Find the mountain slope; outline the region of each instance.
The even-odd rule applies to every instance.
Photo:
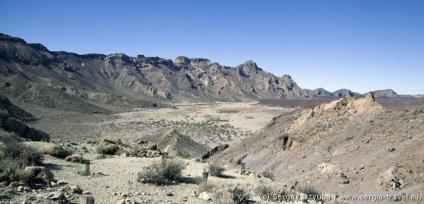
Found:
[[[7,96],[30,101],[44,106],[66,108],[70,105],[61,105],[55,98],[66,98],[73,101],[72,103],[85,103],[78,106],[88,106],[90,110],[96,107],[89,105],[97,102],[111,104],[118,103],[125,104],[133,104],[139,101],[171,100],[211,100],[238,101],[262,98],[290,98],[307,97],[308,93],[298,87],[290,76],[277,77],[261,69],[253,61],[248,61],[234,68],[223,66],[207,59],[197,58],[177,57],[174,61],[157,57],[146,57],[142,55],[135,57],[130,57],[124,54],[113,54],[109,55],[95,54],[80,55],[61,51],[57,52],[50,51],[41,44],[28,44],[24,40],[0,34],[0,83],[4,88],[0,92]],[[54,99],[46,102],[42,99],[46,97]],[[40,95],[39,92],[48,92],[48,96]]]
[[[264,128],[253,136],[215,156],[212,161],[235,166],[240,159],[245,162],[248,169],[260,172],[265,171],[273,172],[278,180],[304,185],[310,185],[320,190],[324,193],[359,193],[363,192],[372,193],[388,193],[385,191],[400,193],[419,193],[416,189],[423,189],[424,177],[424,152],[422,148],[424,144],[423,132],[424,110],[406,111],[399,111],[387,110],[375,102],[373,95],[369,94],[365,98],[355,99],[348,97],[318,106],[312,109],[299,109],[290,114],[285,114],[275,118]]]

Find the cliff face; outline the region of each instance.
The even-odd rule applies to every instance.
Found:
[[[174,61],[157,57],[146,57],[142,55],[135,57],[130,57],[124,54],[113,54],[109,55],[97,54],[80,55],[61,51],[57,52],[50,51],[41,44],[29,44],[21,39],[0,34],[0,81],[4,88],[1,92],[9,97],[19,97],[49,106],[61,106],[55,99],[60,98],[64,99],[69,98],[80,103],[86,103],[83,101],[93,101],[105,103],[110,103],[124,99],[144,99],[152,97],[156,98],[177,100],[181,99],[239,101],[261,98],[282,98],[291,97],[296,98],[309,96],[307,92],[298,87],[290,76],[277,77],[259,68],[255,62],[248,61],[234,68],[220,65],[207,59],[197,58],[177,57]]]

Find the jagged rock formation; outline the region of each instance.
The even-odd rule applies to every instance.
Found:
[[[375,101],[374,95],[371,93],[358,99],[347,97],[309,109],[298,109],[291,113],[281,115],[273,119],[265,128],[238,144],[232,146],[221,153],[210,158],[210,162],[219,162],[236,166],[242,159],[246,164],[246,168],[258,172],[268,171],[273,172],[278,180],[284,181],[288,184],[292,182],[308,183],[324,192],[333,192],[336,188],[338,193],[347,192],[376,192],[397,191],[401,190],[405,193],[417,193],[415,189],[422,189],[424,181],[424,164],[421,160],[424,156],[422,149],[424,142],[423,133],[424,110],[404,111],[388,110]]]
[[[6,35],[0,33],[0,81],[2,88],[0,92],[7,96],[49,107],[67,109],[77,109],[85,106],[87,110],[100,112],[105,111],[90,103],[95,102],[114,104],[124,101],[130,103],[152,99],[193,99],[235,101],[262,98],[308,97],[308,94],[297,85],[289,75],[277,77],[259,68],[255,62],[248,61],[234,68],[224,66],[206,59],[198,58],[177,57],[174,61],[157,57],[146,57],[142,54],[135,57],[130,57],[124,54],[113,54],[109,55],[97,54],[80,55],[61,51],[50,51],[41,44],[28,44],[24,40]]]

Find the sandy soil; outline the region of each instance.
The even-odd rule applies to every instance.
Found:
[[[146,136],[159,136],[174,129],[183,134],[189,136],[197,142],[209,145],[211,147],[224,143],[231,144],[242,140],[263,127],[274,117],[291,109],[287,108],[263,106],[255,102],[253,103],[229,103],[195,104],[191,103],[181,104],[176,104],[175,108],[153,109],[135,109],[134,111],[109,115],[95,115],[73,114],[67,115],[55,113],[51,115],[45,113],[42,119],[32,126],[42,129],[49,133],[55,139],[78,140],[83,140],[89,138],[96,138],[94,139],[107,138],[111,139],[118,138],[124,141],[130,142],[139,140]]]

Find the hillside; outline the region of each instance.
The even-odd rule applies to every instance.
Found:
[[[248,61],[234,68],[221,65],[208,59],[198,58],[177,57],[174,61],[157,57],[146,57],[142,55],[131,57],[124,54],[91,54],[81,55],[60,51],[50,51],[41,44],[30,44],[21,39],[2,34],[0,34],[0,82],[4,88],[0,92],[8,97],[49,107],[87,112],[88,111],[105,112],[95,104],[135,105],[140,106],[172,100],[202,100],[241,101],[260,98],[288,98],[307,97],[307,93],[298,86],[289,75],[277,77],[259,68],[255,62]]]
[[[381,193],[385,194],[389,192],[416,194],[422,192],[424,180],[424,152],[422,148],[424,144],[423,132],[424,110],[393,110],[385,108],[376,102],[372,94],[368,94],[365,98],[356,99],[348,97],[312,108],[300,109],[276,117],[264,128],[242,142],[229,148],[221,154],[213,158],[212,161],[235,166],[242,160],[246,163],[247,169],[262,172],[266,171],[274,173],[278,181],[282,181],[289,185],[299,184],[312,186],[324,193],[343,193],[358,194],[365,193],[370,194]]]

